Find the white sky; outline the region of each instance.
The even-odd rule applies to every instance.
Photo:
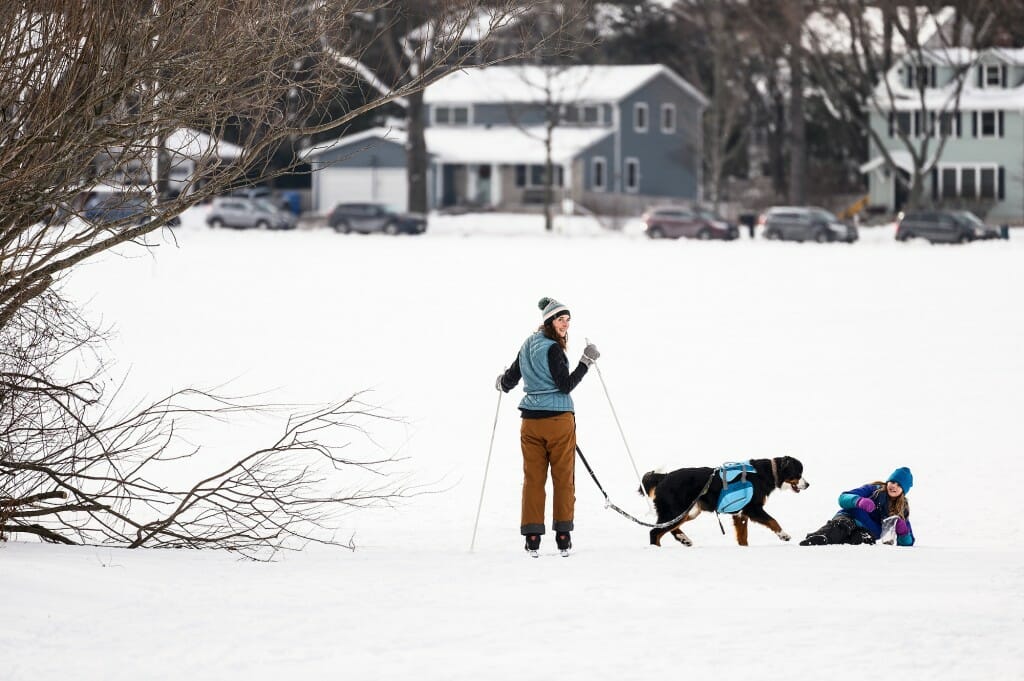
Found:
[[[68,287],[93,316],[117,325],[115,373],[131,370],[124,401],[191,384],[228,386],[233,394],[269,391],[278,400],[328,402],[362,389],[406,424],[373,429],[384,450],[407,457],[400,468],[435,491],[388,510],[359,512],[341,520],[343,538],[354,535],[357,551],[311,549],[270,564],[243,563],[219,553],[133,551],[9,542],[0,546],[0,575],[6,585],[0,648],[5,681],[71,678],[86,680],[471,679],[643,679],[671,674],[695,678],[851,679],[877,673],[908,680],[1019,679],[1024,653],[1024,528],[1015,520],[1024,468],[1022,420],[1024,237],[957,247],[893,242],[891,227],[867,229],[853,246],[765,242],[649,241],[634,232],[606,234],[587,221],[559,222],[561,233],[544,235],[537,216],[436,217],[423,237],[342,236],[325,229],[284,233],[206,229],[199,209],[152,256],[103,258],[75,274]],[[706,514],[685,527],[697,546],[648,547],[646,530],[608,510],[581,466],[577,474],[575,553],[566,560],[554,554],[550,533],[537,560],[526,557],[518,534],[521,473],[515,391],[499,401],[492,383],[539,320],[536,300],[556,297],[573,311],[570,354],[574,364],[587,337],[599,344],[601,375],[590,373],[575,393],[579,442],[614,502],[643,517],[645,509],[603,386],[607,391],[641,471],[787,454],[802,459],[810,488],[799,495],[778,491],[766,507],[795,539],[785,544],[764,528],[752,526],[750,548],[739,548]],[[803,548],[796,541],[834,513],[837,494],[906,465],[915,472],[911,503],[918,546]],[[282,424],[208,424],[189,432],[189,440],[214,445],[195,462],[197,467],[270,438]],[[468,552],[497,405],[498,419],[475,551]],[[379,453],[357,439],[353,453]]]

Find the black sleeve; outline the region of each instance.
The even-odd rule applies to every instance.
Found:
[[[509,368],[503,374],[501,382],[503,390],[507,393],[518,384],[521,378],[521,371],[519,363],[519,357],[517,353],[515,360]]]
[[[570,375],[569,370],[568,358],[557,343],[553,343],[548,350],[548,363],[550,372],[554,382],[559,391],[568,394],[576,387],[587,372],[588,368],[586,364],[580,362],[574,371]]]

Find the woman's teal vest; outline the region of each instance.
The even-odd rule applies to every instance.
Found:
[[[533,411],[574,412],[573,401],[569,395],[558,390],[551,375],[548,362],[548,353],[551,345],[556,343],[537,331],[525,341],[519,353],[519,363],[526,394],[519,404],[519,408]]]

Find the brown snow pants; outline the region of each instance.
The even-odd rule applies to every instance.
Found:
[[[555,416],[539,419],[522,419],[521,441],[524,477],[522,496],[521,531],[523,535],[545,533],[544,519],[546,496],[545,489],[548,469],[550,465],[553,488],[553,531],[573,531],[575,493],[574,480],[575,449],[576,445],[574,413],[568,412]]]

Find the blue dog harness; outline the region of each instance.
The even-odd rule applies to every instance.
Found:
[[[751,500],[754,494],[753,483],[747,480],[747,474],[756,474],[756,470],[749,462],[728,462],[719,467],[718,471],[722,481],[722,487],[716,509],[716,513],[733,514],[742,510]]]

